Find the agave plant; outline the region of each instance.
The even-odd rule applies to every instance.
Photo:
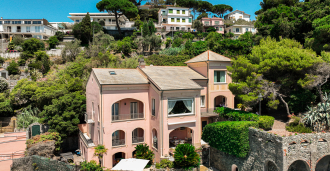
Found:
[[[326,127],[330,127],[330,98],[328,98],[328,96],[325,92],[324,98],[323,96],[324,102],[324,103],[320,102],[317,106],[313,107],[308,107],[308,111],[305,113],[302,121],[307,125],[311,126],[313,129],[313,130],[318,132],[326,129]]]

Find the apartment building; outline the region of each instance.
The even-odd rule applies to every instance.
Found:
[[[245,33],[246,32],[252,32],[250,33],[255,34],[257,31],[258,30],[254,28],[254,25],[234,25],[229,27],[228,26],[225,30],[226,32],[230,32],[234,33],[234,35],[233,39],[237,39],[240,35]]]
[[[104,20],[105,24],[104,28],[111,30],[117,30],[117,28],[115,14],[111,13],[89,13],[91,20],[91,22],[96,21],[94,22],[99,22],[100,20]],[[120,15],[119,19],[118,20],[120,28],[131,28],[134,24],[134,22],[130,22],[128,18],[124,15]],[[82,20],[87,14],[88,13],[68,13],[71,15],[67,17],[69,18],[75,23],[80,23]]]
[[[235,20],[242,19],[246,21],[250,21],[250,15],[245,13],[244,11],[236,10],[234,11],[233,11],[226,15],[224,17],[225,20],[231,19]]]
[[[201,21],[203,24],[203,32],[205,32],[211,27],[215,28],[218,33],[224,34],[225,26],[222,18],[214,17],[212,18],[202,18]]]
[[[192,19],[191,10],[188,9],[190,8],[178,7],[168,7],[164,9],[160,9],[158,13],[159,17],[159,23],[158,28],[163,30],[166,31],[191,31],[192,23]]]
[[[84,159],[88,161],[93,160],[98,161],[94,155],[94,147],[100,143],[110,150],[104,155],[102,163],[105,167],[111,168],[117,164],[122,158],[127,159],[135,156],[135,147],[139,144],[148,144],[155,154],[154,162],[158,162],[162,159],[167,158],[173,161],[173,153],[176,145],[186,143],[192,144],[197,148],[201,146],[201,136],[203,127],[208,124],[214,122],[217,114],[213,113],[215,107],[221,106],[234,107],[234,97],[228,88],[228,84],[232,82],[226,67],[231,65],[231,59],[211,51],[207,51],[186,62],[187,66],[146,66],[143,60],[139,60],[140,64],[136,69],[127,69],[97,68],[93,69],[86,86],[86,105],[85,124],[79,124],[80,135],[79,144]]]
[[[52,36],[56,33],[57,29],[55,28],[51,25],[49,23],[46,19],[3,19],[1,16],[0,23],[0,38],[8,38],[15,35],[20,35],[27,38],[32,37],[42,39],[47,39]]]

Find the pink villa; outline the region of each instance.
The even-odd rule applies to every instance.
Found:
[[[234,108],[234,97],[228,88],[228,84],[232,82],[228,74],[226,67],[231,65],[231,59],[211,51],[207,51],[186,62],[187,66],[146,66],[143,60],[139,60],[140,64],[136,69],[119,69],[97,68],[93,69],[86,86],[87,110],[85,117],[86,124],[79,124],[80,134],[79,145],[83,156],[86,161],[94,160],[99,161],[94,155],[94,147],[99,144],[103,144],[108,150],[107,154],[102,158],[103,166],[107,168],[112,168],[122,159],[134,158],[136,145],[146,143],[155,152],[155,157],[154,162],[158,162],[162,159],[166,158],[173,159],[173,150],[177,144],[188,143],[192,144],[197,148],[201,146],[201,136],[203,127],[208,124],[214,122],[217,114],[213,113],[215,107],[222,106]]]
[[[224,23],[222,18],[214,17],[212,18],[202,18],[201,21],[203,24],[203,32],[206,32],[208,28],[213,27],[217,30],[215,31],[222,34],[224,34],[224,32],[225,28]]]

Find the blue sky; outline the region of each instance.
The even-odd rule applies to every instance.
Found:
[[[69,13],[99,12],[96,8],[96,3],[101,0],[31,0],[0,0],[0,17],[3,17],[5,19],[37,19],[44,18],[51,22],[71,22],[73,21],[66,17],[69,16]],[[260,5],[261,0],[207,0],[213,4],[224,4],[231,5],[235,11],[235,9],[241,10],[251,15],[251,20],[255,20],[254,12],[260,9]]]

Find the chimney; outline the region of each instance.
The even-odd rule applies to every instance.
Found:
[[[145,64],[146,65],[143,58],[139,58],[141,59],[138,59],[140,69],[141,68],[145,68]]]

